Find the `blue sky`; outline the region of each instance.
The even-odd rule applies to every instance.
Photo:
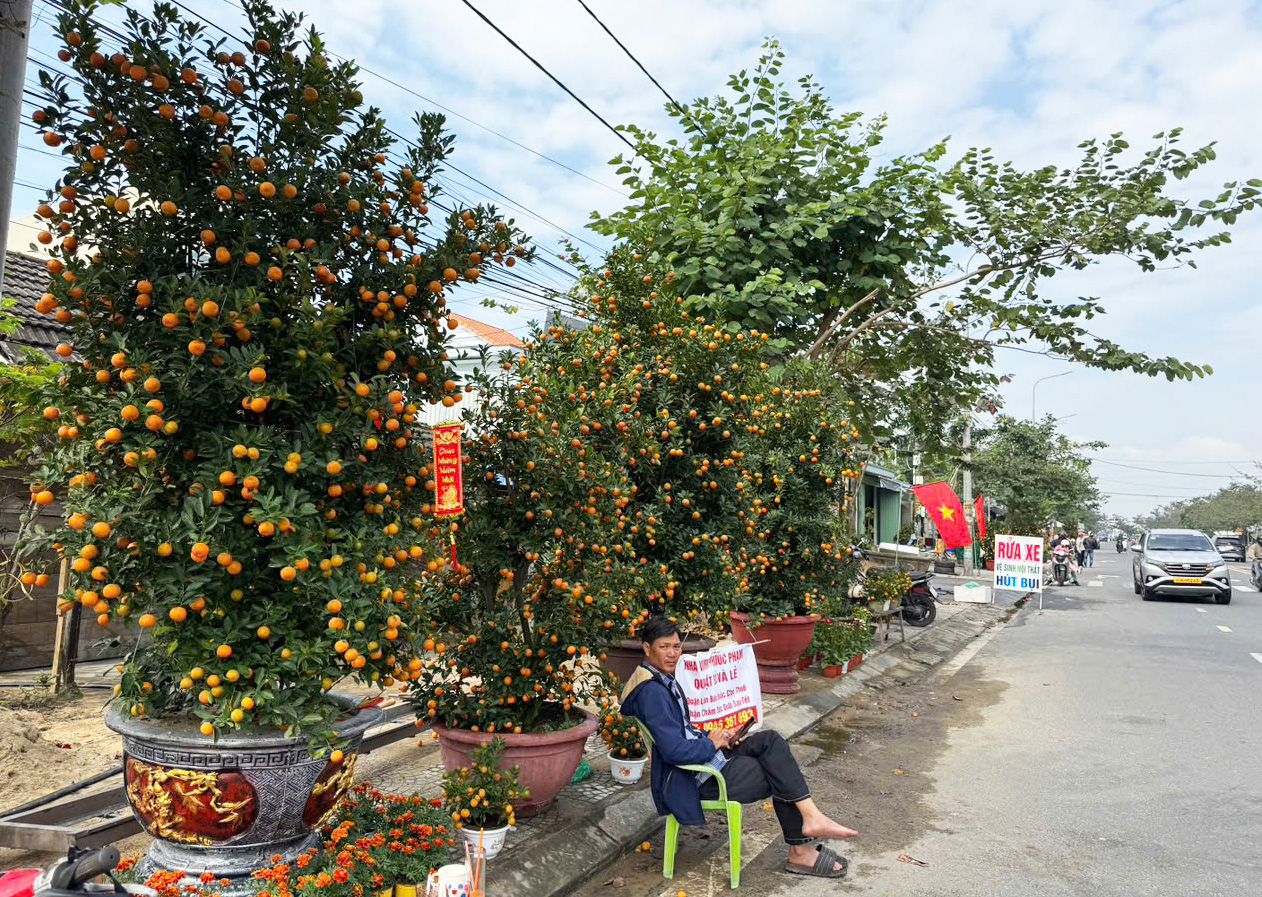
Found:
[[[671,93],[682,101],[722,91],[728,73],[755,63],[764,36],[776,35],[789,56],[786,79],[811,73],[824,84],[838,109],[889,114],[886,152],[913,151],[951,134],[954,156],[976,144],[1024,166],[1072,163],[1081,140],[1122,130],[1138,149],[1156,132],[1182,125],[1185,149],[1217,140],[1218,162],[1172,190],[1179,196],[1207,194],[1225,181],[1262,176],[1262,130],[1256,92],[1262,81],[1262,5],[1240,1],[1143,2],[1083,0],[721,0],[587,0],[589,5]],[[1244,218],[1235,228],[1232,245],[1205,253],[1198,268],[1142,274],[1129,264],[1110,262],[1057,278],[1047,292],[1058,297],[1100,296],[1110,312],[1094,329],[1132,349],[1213,364],[1215,376],[1190,384],[1081,369],[1038,386],[1038,411],[1063,418],[1062,427],[1076,438],[1108,442],[1095,468],[1113,512],[1131,515],[1226,484],[1262,459],[1262,425],[1247,399],[1257,388],[1262,309],[1257,297],[1262,219]],[[306,13],[336,54],[349,57],[465,117],[448,116],[457,139],[456,165],[531,211],[530,215],[499,201],[548,251],[566,231],[599,245],[604,241],[583,230],[592,210],[611,211],[626,200],[608,161],[624,146],[457,0],[306,0],[278,5]],[[483,11],[608,120],[674,134],[659,93],[573,0],[472,0]],[[1007,414],[1028,417],[1034,380],[1070,369],[1064,362],[1004,351],[999,365],[1014,378],[1005,393]],[[403,134],[414,111],[433,107],[413,94],[366,74],[363,92]],[[23,129],[18,180],[51,185],[59,160],[40,154],[36,132]],[[482,308],[470,297],[455,309],[521,333],[544,312],[527,304],[515,319]],[[48,63],[57,50],[47,0],[36,0],[35,60]],[[187,0],[189,8],[234,32],[242,18],[230,0]],[[453,174],[450,185],[462,199],[490,199],[487,190]],[[40,198],[35,191],[18,187],[13,217],[25,215]],[[497,137],[472,121],[551,157],[584,177]],[[562,275],[544,269],[529,276],[561,286]]]

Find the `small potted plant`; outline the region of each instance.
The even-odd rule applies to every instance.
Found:
[[[872,571],[864,585],[864,592],[869,602],[876,602],[881,604],[883,610],[889,610],[893,606],[893,602],[902,598],[911,588],[911,579],[910,574],[903,570],[885,569],[887,570]]]
[[[635,721],[623,717],[615,711],[605,715],[605,724],[601,731],[601,738],[609,748],[608,755],[611,773],[614,779],[621,784],[633,784],[639,781],[644,767],[648,761],[647,747],[642,737],[639,725]]]
[[[481,847],[486,860],[493,859],[502,849],[509,827],[515,824],[514,801],[529,797],[529,791],[519,786],[519,767],[503,768],[501,763],[505,740],[498,737],[472,750],[470,764],[445,773],[443,777],[444,806],[472,850]]]

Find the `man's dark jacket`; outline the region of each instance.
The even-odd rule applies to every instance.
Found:
[[[651,789],[658,815],[673,815],[682,825],[703,825],[705,821],[696,773],[678,769],[679,764],[709,764],[716,752],[715,744],[707,737],[689,739],[686,734],[690,722],[683,708],[664,682],[642,665],[628,683],[630,690],[624,693],[621,708],[622,715],[635,717],[648,728],[654,742],[651,767]]]

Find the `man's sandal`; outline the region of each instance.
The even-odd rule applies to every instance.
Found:
[[[844,878],[848,870],[848,860],[824,845],[817,846],[818,855],[814,864],[809,867],[787,861],[785,868],[786,872],[830,879],[839,879]],[[839,865],[841,869],[835,869],[834,865]]]

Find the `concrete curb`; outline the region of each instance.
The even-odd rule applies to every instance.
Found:
[[[602,805],[590,817],[533,841],[527,849],[512,852],[487,865],[487,884],[490,891],[508,894],[529,894],[533,897],[558,897],[570,893],[664,828],[664,818],[657,815],[648,787],[640,787]],[[1013,608],[996,605],[970,605],[950,618],[923,630],[909,631],[906,643],[893,642],[881,653],[824,689],[792,697],[789,703],[768,711],[765,722],[788,739],[798,738],[842,706],[847,699],[874,681],[884,678],[903,679],[919,676],[956,654],[984,633],[1005,623]]]

